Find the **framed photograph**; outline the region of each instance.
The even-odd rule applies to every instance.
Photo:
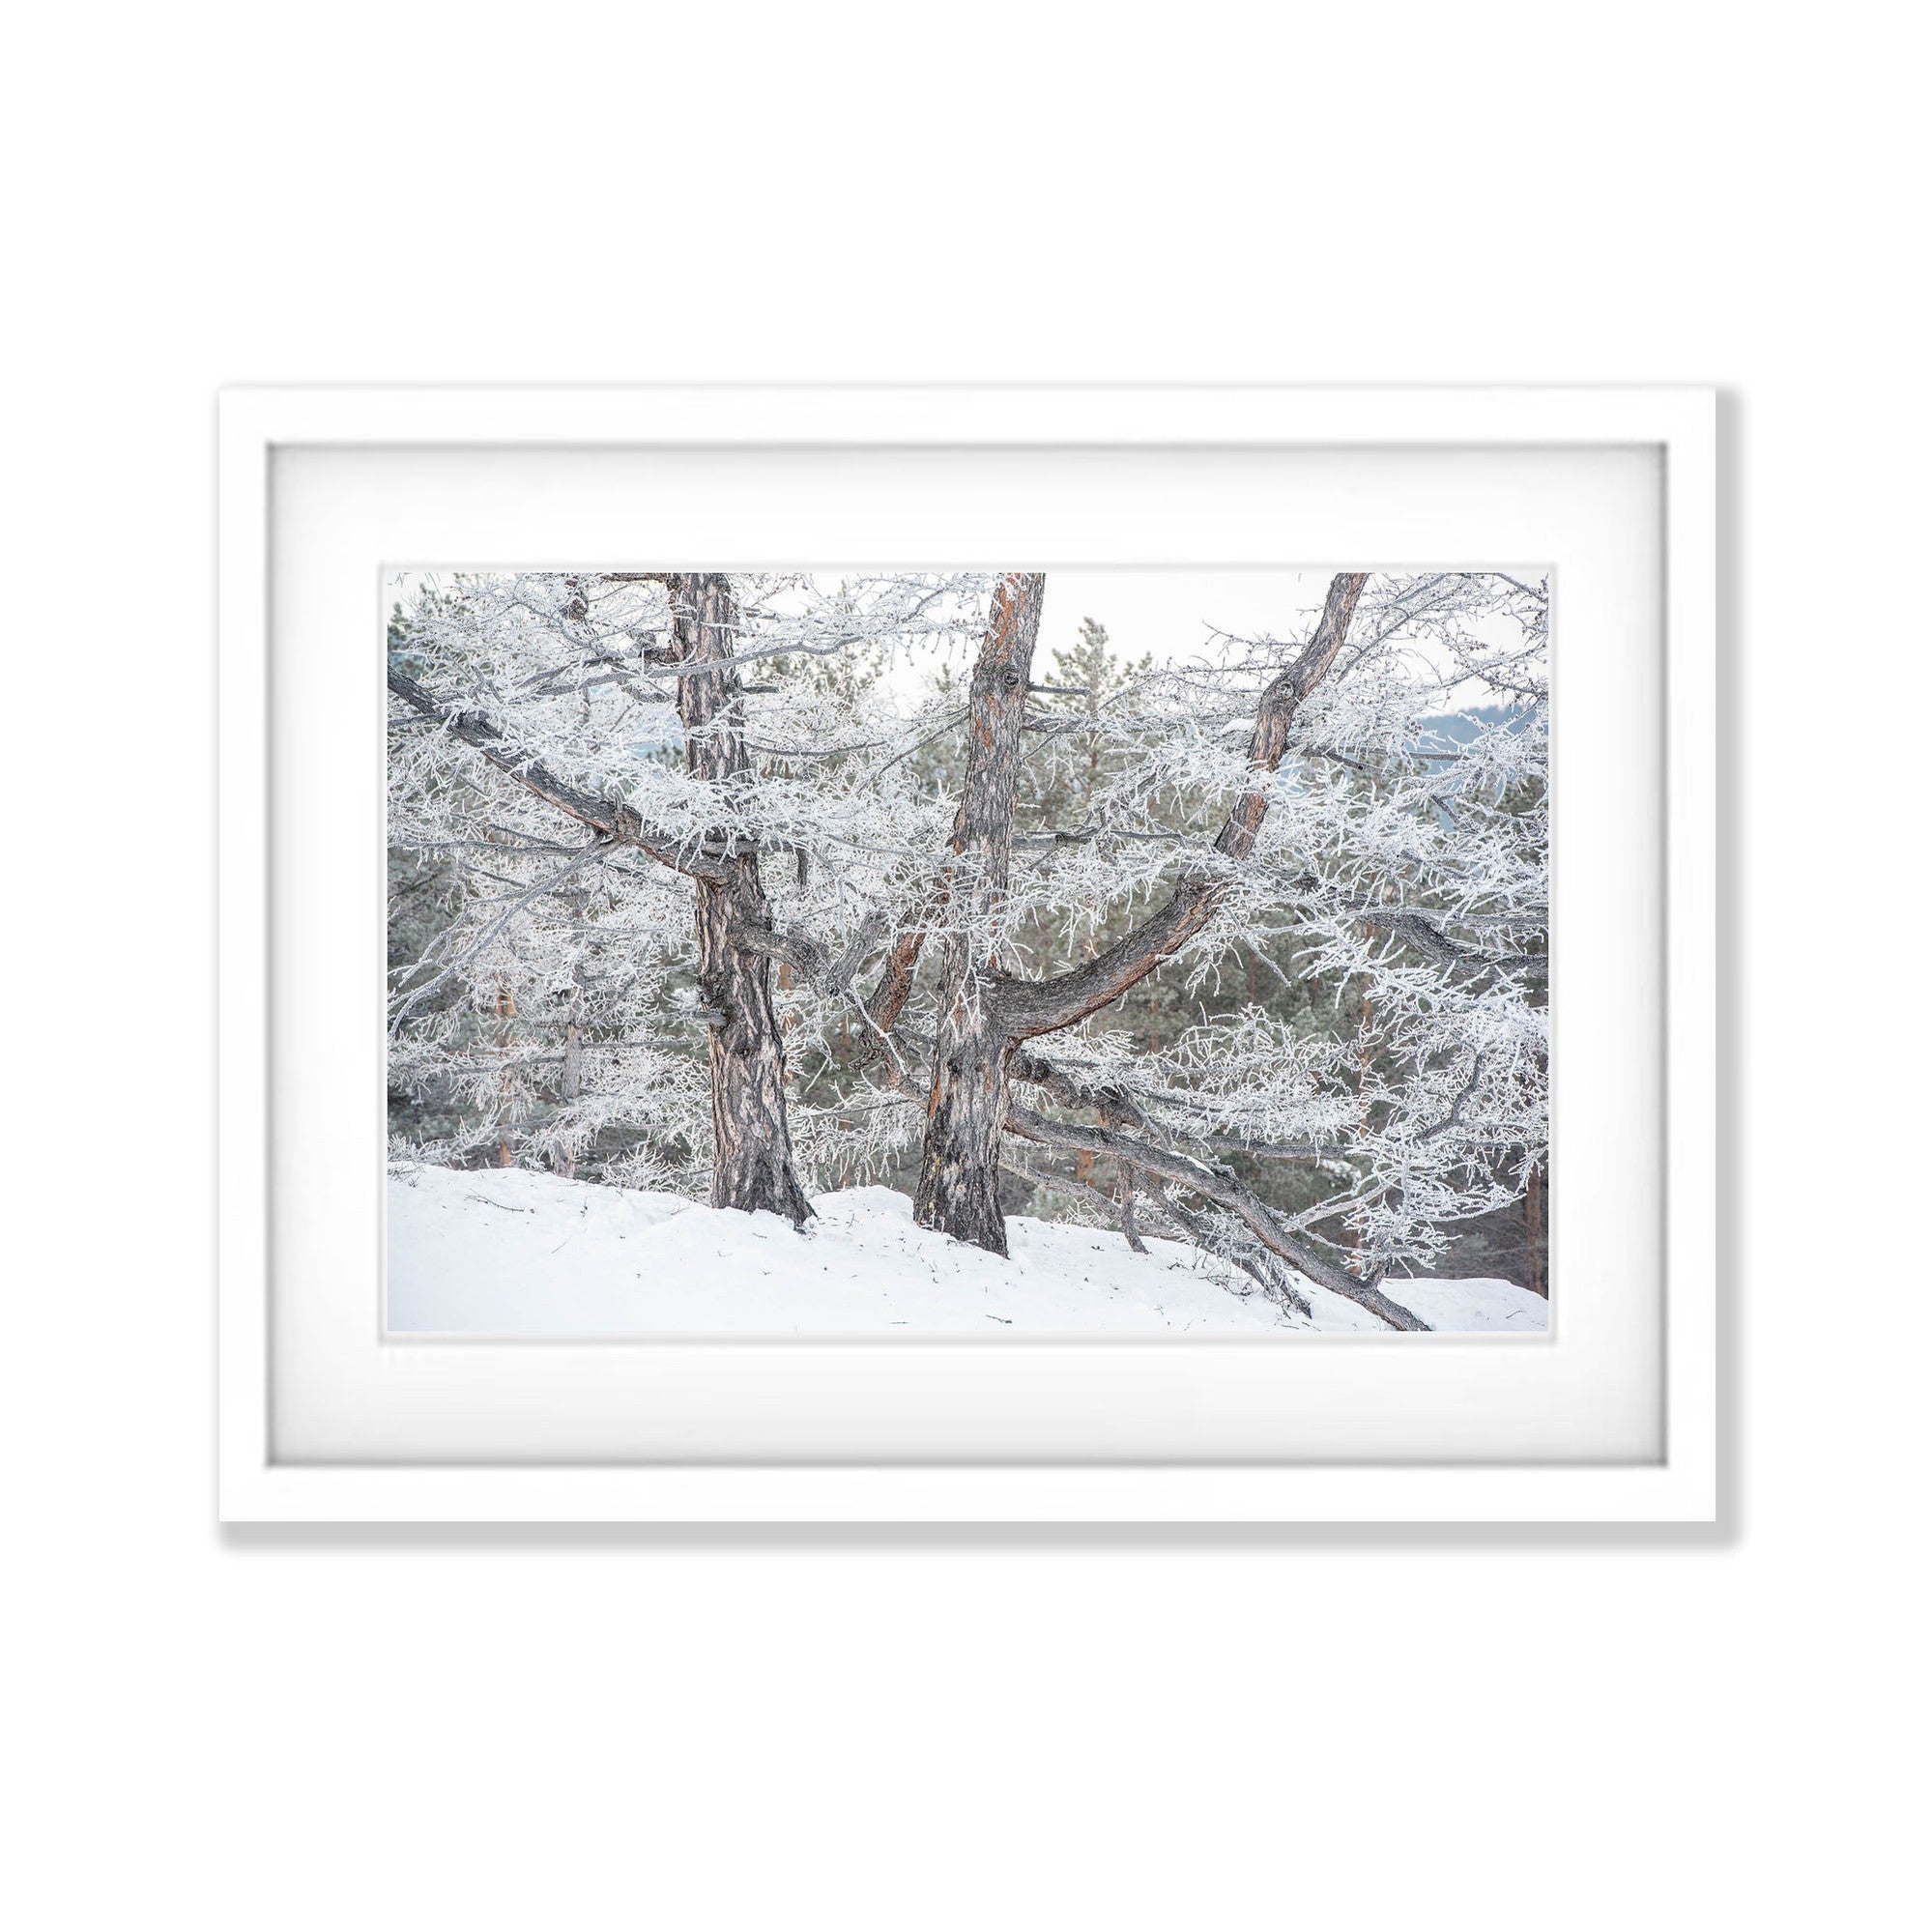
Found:
[[[221,1514],[232,1520],[1712,1521],[1717,1507],[1715,1219],[1715,398],[1709,389],[701,389],[232,390],[221,397]]]

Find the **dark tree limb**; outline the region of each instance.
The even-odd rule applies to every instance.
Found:
[[[638,814],[626,806],[590,794],[561,779],[540,763],[517,751],[503,732],[484,716],[438,699],[392,664],[388,671],[389,691],[418,714],[440,723],[452,736],[477,750],[485,760],[530,793],[615,843],[638,848],[662,863],[694,879],[721,879],[725,868],[704,853],[649,833]]]
[[[885,915],[876,912],[868,914],[844,951],[836,957],[803,933],[749,928],[742,935],[742,943],[749,949],[790,967],[797,979],[817,993],[839,997],[848,994],[862,963],[879,941]]]
[[[1195,868],[1184,874],[1168,897],[1136,930],[1079,968],[1043,982],[1003,981],[997,994],[1002,1017],[1015,1038],[1025,1039],[1075,1024],[1115,1000],[1196,937],[1209,922],[1226,895],[1229,882],[1222,869]],[[1368,573],[1340,573],[1332,579],[1316,631],[1292,663],[1272,681],[1262,696],[1251,739],[1248,764],[1259,779],[1274,774],[1286,751],[1292,723],[1304,700],[1327,676],[1342,647]],[[1255,783],[1237,799],[1212,848],[1221,858],[1241,864],[1252,856],[1269,802],[1265,784]]]
[[[1119,1217],[1121,1204],[1115,1197],[1099,1188],[1071,1176],[1038,1172],[1022,1162],[1003,1157],[1000,1164],[1003,1171],[1035,1187],[1066,1192],[1112,1217]],[[1143,1254],[1148,1252],[1142,1243],[1133,1251]],[[1178,1233],[1180,1224],[1176,1221],[1173,1225]],[[1138,1235],[1129,1240],[1132,1248]],[[1157,1210],[1165,1220],[1165,1210]]]
[[[1312,1317],[1312,1306],[1295,1283],[1294,1273],[1280,1258],[1252,1240],[1230,1239],[1226,1231],[1213,1228],[1204,1216],[1191,1212],[1181,1203],[1156,1189],[1161,1208],[1183,1231],[1192,1244],[1229,1262],[1254,1281],[1272,1302],[1304,1317]]]
[[[1428,1324],[1370,1284],[1352,1276],[1284,1231],[1270,1209],[1233,1176],[1196,1159],[1107,1128],[1081,1126],[1052,1120],[1015,1102],[1008,1102],[1006,1131],[1051,1147],[1103,1153],[1199,1195],[1237,1216],[1265,1249],[1319,1285],[1370,1311],[1391,1327],[1405,1331],[1427,1331]]]
[[[946,887],[943,879],[923,903],[913,920],[895,937],[879,979],[865,1004],[867,1021],[879,1033],[889,1033],[909,999],[923,944],[932,925],[942,915],[946,900]],[[956,839],[960,836],[956,822]]]

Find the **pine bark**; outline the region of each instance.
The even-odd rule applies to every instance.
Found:
[[[777,1213],[801,1224],[812,1212],[793,1165],[785,1090],[784,1037],[770,994],[770,916],[756,852],[721,836],[711,868],[695,881],[700,1003],[721,1017],[708,1024],[713,1137],[712,1206]],[[728,792],[747,781],[750,768],[742,729],[742,686],[735,667],[680,677],[678,706],[690,773]],[[727,577],[720,573],[681,573],[666,579],[675,606],[670,649],[680,665],[695,667],[735,654],[740,637],[739,614]]]
[[[944,941],[928,1117],[914,1205],[918,1223],[1002,1255],[1007,1253],[1005,1224],[998,1202],[1000,1140],[1006,1125],[1007,1065],[1018,1040],[1001,1001],[1005,981],[998,968],[999,920],[1008,883],[1019,756],[1045,581],[1038,573],[1013,573],[1000,581],[970,684],[966,770],[946,885],[951,929]]]

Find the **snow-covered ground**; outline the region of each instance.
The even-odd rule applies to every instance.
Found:
[[[548,1338],[737,1335],[1042,1335],[1104,1331],[1127,1335],[1282,1333],[1291,1328],[1391,1333],[1363,1309],[1310,1284],[1312,1321],[1285,1317],[1231,1269],[1181,1244],[1150,1240],[1148,1255],[1134,1255],[1118,1233],[1011,1216],[1007,1260],[916,1226],[906,1196],[877,1187],[822,1196],[804,1234],[779,1217],[711,1209],[671,1195],[618,1190],[518,1169],[462,1170],[426,1167],[397,1170],[389,1176],[387,1324],[391,1333]],[[1529,1332],[1546,1328],[1547,1304],[1525,1289],[1501,1281],[1401,1281],[1389,1290],[1438,1330]]]

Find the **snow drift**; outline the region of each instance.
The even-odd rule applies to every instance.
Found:
[[[907,1197],[876,1186],[822,1196],[804,1233],[777,1216],[710,1209],[673,1195],[620,1190],[521,1169],[464,1170],[415,1166],[389,1176],[386,1324],[391,1334],[573,1339],[680,1336],[1027,1336],[1103,1332],[1142,1336],[1388,1330],[1362,1308],[1308,1283],[1312,1318],[1284,1315],[1235,1270],[1181,1243],[1149,1239],[1147,1255],[1133,1254],[1118,1232],[1011,1216],[1007,1259],[915,1226]],[[1547,1304],[1526,1289],[1499,1280],[1391,1282],[1390,1291],[1438,1331],[1530,1333],[1547,1328]]]

